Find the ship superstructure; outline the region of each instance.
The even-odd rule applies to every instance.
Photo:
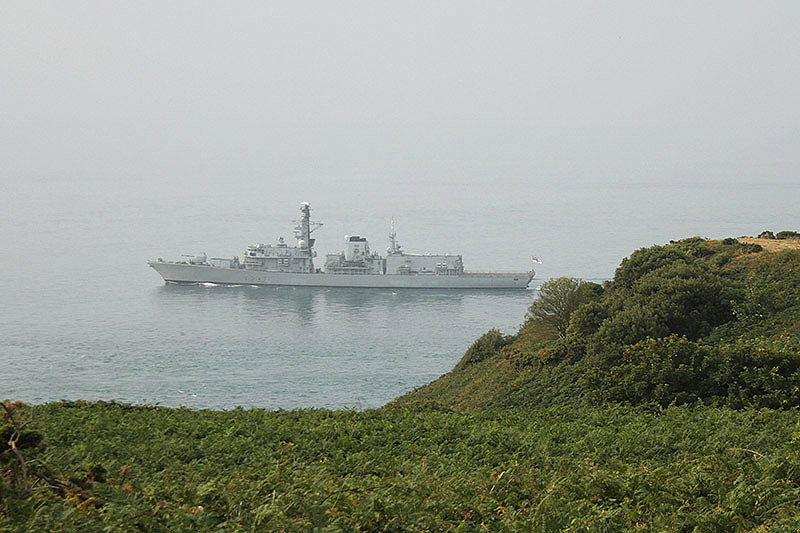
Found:
[[[313,260],[316,255],[313,249],[315,241],[310,234],[323,224],[310,221],[310,205],[307,201],[301,204],[302,219],[296,222],[295,230],[296,246],[289,246],[282,236],[276,245],[266,244],[256,244],[248,246],[244,256],[243,268],[248,270],[301,273],[299,272],[316,273]]]
[[[326,256],[325,273],[341,274],[345,273],[360,274],[407,275],[429,275],[458,276],[464,274],[462,255],[440,254],[405,254],[397,240],[393,221],[392,230],[389,236],[390,245],[387,249],[387,254],[385,258],[374,252],[370,252],[369,244],[366,238],[358,236],[345,236],[345,250],[337,254],[330,254]]]
[[[323,269],[315,267],[315,239],[310,235],[323,224],[310,220],[310,204],[304,201],[301,205],[301,219],[295,222],[295,246],[291,246],[281,237],[277,244],[256,244],[248,246],[243,259],[207,258],[206,254],[194,256],[188,261],[165,261],[161,259],[148,262],[167,282],[307,286],[396,288],[527,288],[535,271],[509,273],[465,272],[461,255],[441,254],[412,254],[404,252],[398,242],[393,221],[386,257],[370,250],[368,239],[359,235],[345,236],[345,249],[337,254],[327,254]]]

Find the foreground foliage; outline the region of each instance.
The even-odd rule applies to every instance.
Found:
[[[551,408],[526,411],[490,410],[469,413],[393,408],[360,412],[316,410],[269,412],[255,409],[218,412],[78,402],[32,406],[33,429],[47,436],[47,447],[37,458],[73,488],[65,492],[40,487],[23,496],[6,468],[0,489],[0,531],[185,531],[189,530],[308,531],[321,527],[331,531],[552,531],[556,530],[723,531],[769,526],[770,530],[796,530],[800,525],[800,414],[795,410],[735,410],[715,408]]]

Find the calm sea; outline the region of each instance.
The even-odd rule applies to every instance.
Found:
[[[764,230],[800,229],[796,210],[799,188],[764,184],[732,187],[640,184],[534,187],[520,181],[497,186],[448,182],[399,184],[390,190],[352,182],[305,185],[249,180],[216,183],[119,181],[98,178],[44,178],[5,184],[0,206],[0,397],[35,402],[83,398],[216,408],[375,407],[449,371],[476,338],[492,327],[511,334],[518,328],[536,292],[369,290],[166,285],[144,262],[148,259],[206,252],[214,256],[240,255],[247,244],[289,237],[301,201],[312,202],[312,218],[326,223],[316,234],[320,255],[340,250],[344,234],[366,235],[376,251],[385,248],[391,218],[395,218],[399,239],[408,251],[462,253],[468,270],[528,270],[532,255],[542,259],[533,288],[549,277],[564,275],[599,280],[610,278],[621,259],[635,249],[691,235],[714,237],[752,235]]]

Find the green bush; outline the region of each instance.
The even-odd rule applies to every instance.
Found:
[[[561,277],[548,280],[539,287],[537,299],[530,305],[526,318],[529,321],[535,322],[548,329],[562,338],[566,337],[572,314],[582,305],[591,301],[601,298],[603,290],[600,285],[573,278]]]
[[[572,314],[569,326],[567,332],[568,338],[580,339],[588,337],[597,331],[603,322],[609,318],[610,312],[608,304],[602,301],[592,301],[580,307]]]
[[[510,343],[513,338],[504,336],[498,329],[492,329],[483,335],[470,346],[454,369],[456,371],[461,370],[469,366],[480,362],[499,353],[499,350]]]
[[[786,337],[775,339],[759,337],[748,339],[740,339],[733,343],[719,346],[717,366],[712,377],[715,387],[722,395],[726,395],[725,404],[731,407],[740,408],[746,406],[758,407],[781,408],[800,406],[800,341]]]
[[[634,282],[649,272],[673,263],[687,260],[686,255],[675,246],[656,246],[649,248],[643,248],[636,251],[629,257],[624,259],[620,265],[616,270],[612,285],[615,288],[630,288]]]

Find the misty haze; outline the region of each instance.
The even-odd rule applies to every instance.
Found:
[[[538,420],[562,420],[560,414],[538,414],[512,439],[518,419],[485,414],[535,396],[519,384],[543,368],[550,381],[535,382],[552,406],[589,371],[559,374],[549,366],[600,354],[619,339],[582,345],[609,332],[619,309],[653,327],[614,326],[631,336],[623,354],[632,361],[646,343],[674,342],[659,353],[714,353],[710,344],[738,326],[760,334],[768,327],[756,322],[793,297],[792,238],[762,244],[737,238],[800,228],[800,38],[800,3],[787,1],[356,2],[4,1],[0,31],[0,399],[20,400],[46,414],[60,400],[185,407],[206,422],[242,405],[256,426],[271,416],[323,417],[307,424],[327,428],[327,411],[337,425],[315,443],[398,401],[435,434],[442,428],[481,428],[441,437],[442,447],[481,443],[468,472],[429,482],[431,487],[486,487],[484,510],[460,500],[440,505],[459,520],[385,522],[381,527],[477,530],[480,524],[525,531],[578,527],[565,522],[513,522],[527,508],[497,495],[525,478],[520,494],[537,494],[540,463],[582,475],[576,487],[616,460],[576,446],[569,453],[594,460],[575,464],[544,457],[527,471],[511,467],[547,447],[510,456],[492,455],[506,444],[550,438]],[[788,249],[784,293],[756,283],[781,276],[743,270],[734,287],[715,292],[724,302],[704,322],[688,311],[674,316],[702,324],[682,331],[654,321],[667,315],[641,309],[657,297],[615,296],[613,279],[623,259],[640,249],[693,237],[652,260],[656,265],[676,249],[691,259],[675,269],[677,279]],[[321,276],[327,267],[352,274],[365,242],[376,254],[371,273],[463,276],[466,271],[506,278],[515,290],[423,289],[368,282],[340,287],[272,286],[270,276],[203,278],[196,284],[171,283],[163,265],[173,260],[229,268],[266,256],[281,238],[314,261],[301,263],[306,276]],[[289,474],[296,434],[260,436],[283,447],[252,472],[279,466],[274,483],[237,509],[281,504],[281,522],[241,520],[254,530],[331,526],[343,507],[372,490],[296,467]],[[745,388],[732,385],[716,396],[667,395],[666,377],[642,403],[682,425],[672,406],[695,401],[734,408],[775,406],[747,402]],[[574,324],[569,313],[555,330],[531,315],[552,287],[572,290],[597,314]],[[649,528],[747,529],[776,518],[796,496],[796,481],[790,496],[729,507],[772,510],[737,522],[647,522]],[[76,523],[104,516],[116,526],[155,530],[169,522],[147,503],[128,518],[93,513],[86,488],[83,501],[67,506]],[[138,496],[136,453],[118,451],[119,457],[102,461],[117,501]],[[333,488],[314,504],[326,518],[317,522],[281,498],[289,476],[303,471],[314,490]],[[790,462],[745,430],[754,419],[741,420],[742,440],[716,446],[759,465]],[[213,503],[181,493],[163,497],[189,518],[181,527],[210,528]],[[484,362],[475,379],[495,379],[482,390],[511,391],[502,404],[473,403],[482,386],[450,372]],[[462,455],[430,468],[408,460],[386,476],[436,476],[462,461]],[[787,313],[769,323],[785,346],[776,351],[789,362],[798,330]],[[641,381],[620,379],[595,395],[629,402]],[[292,232],[304,201],[323,225],[312,233]],[[582,411],[568,422],[575,436],[608,415]],[[0,470],[0,501],[22,486],[13,473]],[[608,434],[634,430],[615,418],[597,449],[620,450]],[[30,531],[57,527],[45,512],[24,526]],[[744,349],[727,358],[727,380],[747,374],[733,369]],[[413,419],[394,440],[416,445]],[[201,486],[251,487],[262,481],[218,481]],[[213,511],[234,529],[241,517],[228,509]],[[771,469],[721,475],[751,481]],[[630,452],[633,457],[659,457],[669,469],[677,456]],[[416,412],[401,400],[412,390],[423,406]],[[402,263],[394,238],[406,253],[433,254]],[[783,392],[774,394],[781,409],[797,405]],[[175,483],[188,487],[206,482],[188,474]],[[540,487],[567,486],[545,473]],[[0,527],[13,510],[0,504]],[[336,522],[342,531],[367,522]],[[98,471],[80,474],[100,484]],[[119,441],[150,442],[130,434]],[[685,442],[675,428],[662,432]]]

